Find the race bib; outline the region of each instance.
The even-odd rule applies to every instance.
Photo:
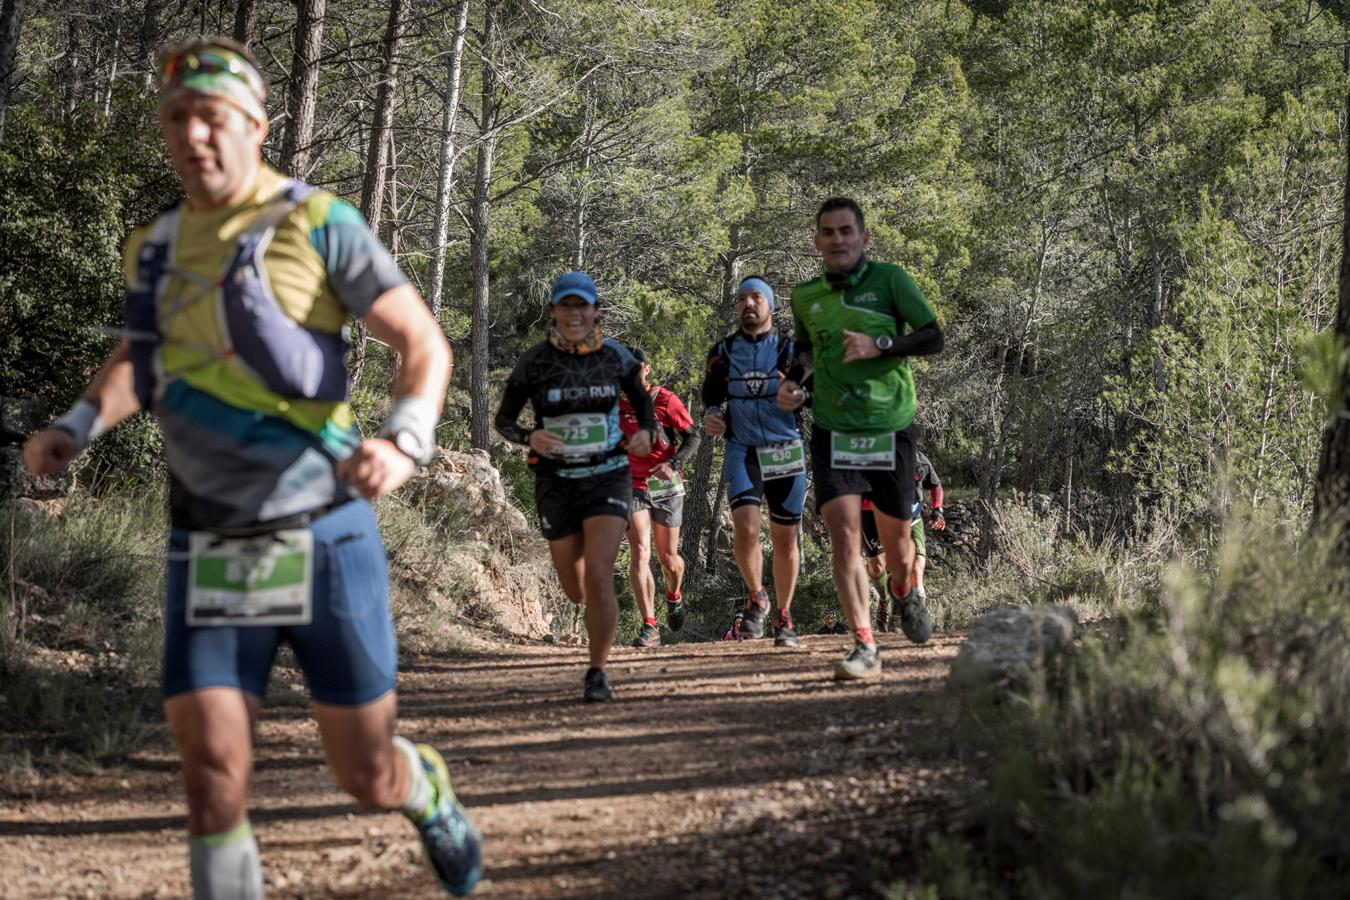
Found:
[[[795,476],[805,472],[805,455],[802,441],[799,439],[757,448],[757,455],[762,478],[766,480]]]
[[[831,434],[831,466],[836,469],[871,470],[895,470],[895,435],[892,431],[875,434],[843,433],[836,432]]]
[[[578,413],[562,416],[544,417],[543,422],[544,429],[560,437],[565,444],[559,455],[569,458],[584,458],[599,455],[608,451],[608,416],[604,413]]]
[[[663,480],[653,477],[648,477],[647,488],[648,496],[653,500],[665,499],[671,497],[684,495],[685,489],[681,474],[677,470],[670,479]]]
[[[187,625],[194,626],[306,625],[312,622],[313,538],[308,529],[292,529],[246,538],[227,538],[204,532],[190,533],[187,605]]]

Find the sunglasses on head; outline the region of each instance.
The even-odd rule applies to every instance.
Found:
[[[166,58],[162,64],[160,72],[160,86],[165,89],[175,82],[194,74],[221,74],[233,77],[244,83],[255,92],[260,91],[261,79],[249,62],[238,54],[223,48],[199,48],[181,52]]]

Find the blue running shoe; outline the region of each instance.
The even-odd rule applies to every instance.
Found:
[[[433,785],[436,795],[434,806],[422,821],[416,825],[423,845],[423,854],[428,866],[445,890],[456,896],[465,896],[473,890],[482,873],[482,844],[480,835],[451,789],[447,766],[438,751],[426,744],[417,744],[416,748],[426,775]]]

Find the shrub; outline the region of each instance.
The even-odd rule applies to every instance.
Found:
[[[1350,630],[1344,614],[1344,599],[1328,589],[1335,571],[1322,544],[1296,541],[1263,518],[1231,524],[1209,575],[1180,565],[1170,570],[1153,616],[1146,607],[1088,635],[1080,652],[1021,696],[1008,698],[984,689],[964,693],[959,749],[991,757],[990,791],[979,836],[965,853],[937,846],[928,858],[927,880],[948,886],[957,866],[967,871],[963,891],[948,896],[1133,897],[1336,897],[1350,895],[1350,836],[1341,824],[1350,808]],[[1109,585],[1100,590],[1102,606],[1116,602]],[[983,875],[973,882],[968,876],[971,865]]]

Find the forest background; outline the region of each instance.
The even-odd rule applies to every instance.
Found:
[[[1346,150],[1347,8],[1338,0],[548,0],[105,2],[2,0],[0,37],[0,396],[42,396],[57,410],[76,398],[121,325],[120,243],[181,194],[158,131],[153,57],[166,42],[199,32],[232,34],[255,50],[270,85],[268,160],[357,204],[430,304],[455,347],[458,367],[439,437],[443,446],[487,449],[521,499],[530,491],[519,455],[488,430],[502,382],[521,350],[543,337],[548,283],[566,268],[586,268],[600,284],[605,332],[648,350],[660,381],[694,404],[707,348],[731,327],[735,285],[747,274],[763,275],[779,290],[778,325],[790,328],[789,286],[817,272],[811,219],[822,197],[849,194],[866,209],[874,257],[904,265],[936,308],[948,339],[943,355],[915,362],[924,445],[946,481],[983,500],[982,564],[1011,557],[1026,600],[1069,594],[1118,612],[1127,596],[1144,617],[1078,664],[1123,692],[1073,694],[1047,674],[1031,716],[981,729],[1008,753],[1007,783],[1087,794],[1111,776],[1110,815],[1141,817],[1154,832],[1208,835],[1178,849],[1196,874],[1157,882],[1177,897],[1226,866],[1275,890],[1343,874],[1347,838],[1333,827],[1350,802],[1331,777],[1344,769],[1350,728],[1347,636],[1320,583],[1321,551],[1300,539],[1310,519],[1328,406],[1340,408],[1341,348],[1329,334],[1336,316]],[[1101,813],[1086,806],[1032,807],[1055,830],[1026,825],[1026,804],[1051,802],[1031,787],[979,844],[992,872],[1032,841],[1087,855],[1110,852],[1072,817]],[[706,441],[692,468],[683,549],[696,584],[716,543],[717,442]],[[155,474],[160,464],[155,428],[139,420],[96,445],[91,472],[115,490]],[[352,361],[358,415],[371,426],[385,413],[392,360],[357,329]],[[1025,511],[1004,501],[1011,490],[1054,495],[1058,514],[1045,547],[995,538]],[[1073,897],[1101,887],[1076,867],[1038,876]],[[1326,773],[1313,793],[1293,793],[1298,767]],[[966,851],[941,851],[934,866],[950,865]],[[1214,705],[1181,687],[1213,687]],[[1333,738],[1308,733],[1308,711]]]

